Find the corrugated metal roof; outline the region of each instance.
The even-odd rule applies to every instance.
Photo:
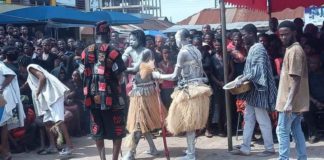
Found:
[[[244,22],[266,21],[268,21],[269,17],[267,13],[253,10],[251,10],[244,8],[230,8],[226,9],[226,19],[227,23]],[[179,22],[176,24],[183,25],[195,25],[212,24],[216,24],[221,23],[220,20],[220,9],[216,9],[212,8],[214,9],[205,9]],[[293,10],[291,9],[286,9],[280,12],[276,12],[272,13],[272,17],[277,17],[279,20],[292,19],[299,17],[303,18],[304,16],[304,8],[300,7]]]
[[[134,24],[134,25],[143,29],[144,30],[164,30],[174,25],[174,24],[168,21],[164,20],[160,20],[156,18],[151,18],[153,19],[146,19],[145,18],[144,23],[140,24]]]

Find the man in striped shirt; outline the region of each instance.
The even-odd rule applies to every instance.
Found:
[[[259,125],[261,130],[262,136],[264,140],[265,151],[257,155],[260,156],[272,156],[275,152],[273,144],[273,139],[271,123],[268,113],[268,111],[273,111],[275,106],[276,100],[277,89],[276,88],[271,66],[267,52],[263,45],[257,42],[257,28],[252,24],[248,24],[243,27],[242,32],[244,44],[248,52],[246,63],[244,68],[243,75],[236,78],[236,86],[240,86],[244,81],[250,81],[252,85],[252,89],[249,91],[238,96],[242,99],[246,101],[246,107],[244,113],[244,122],[245,120],[243,135],[243,144],[241,145],[239,150],[234,150],[232,153],[236,155],[250,155],[251,147],[250,147],[252,136],[254,129],[256,121],[257,121]]]

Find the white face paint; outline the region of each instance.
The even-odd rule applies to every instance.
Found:
[[[176,45],[177,43],[178,48],[181,48],[181,37],[179,32],[178,31],[175,35]]]
[[[137,48],[139,44],[138,40],[134,35],[130,35],[129,41],[129,45],[133,48]]]

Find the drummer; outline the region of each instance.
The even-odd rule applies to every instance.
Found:
[[[263,45],[257,42],[257,28],[252,24],[248,24],[243,27],[242,31],[243,39],[245,47],[248,52],[246,63],[244,68],[243,75],[239,76],[236,80],[236,87],[240,86],[246,81],[250,81],[253,85],[250,91],[244,93],[238,96],[242,99],[246,101],[246,107],[244,113],[244,121],[245,123],[243,133],[243,144],[239,147],[240,149],[232,151],[232,154],[239,155],[243,155],[247,156],[250,155],[251,149],[250,145],[256,121],[257,121],[260,127],[262,135],[264,142],[265,149],[266,150],[256,155],[264,157],[273,155],[275,153],[273,141],[271,122],[267,111],[274,111],[276,99],[277,90],[275,86],[275,83],[271,68],[271,64],[267,55],[267,52]]]

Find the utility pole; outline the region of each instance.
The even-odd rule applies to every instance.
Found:
[[[228,59],[227,54],[228,56],[226,45],[226,17],[225,12],[226,10],[224,0],[219,0],[220,4],[221,11],[222,35],[222,46],[223,54],[224,72],[224,81],[226,85],[228,82]],[[231,108],[230,103],[229,94],[228,90],[225,90],[226,113],[227,123],[227,130],[228,146],[228,150],[231,151],[233,150],[232,139],[232,129],[231,112]]]
[[[218,9],[219,0],[215,0],[215,5],[214,3],[216,9],[217,7]]]

